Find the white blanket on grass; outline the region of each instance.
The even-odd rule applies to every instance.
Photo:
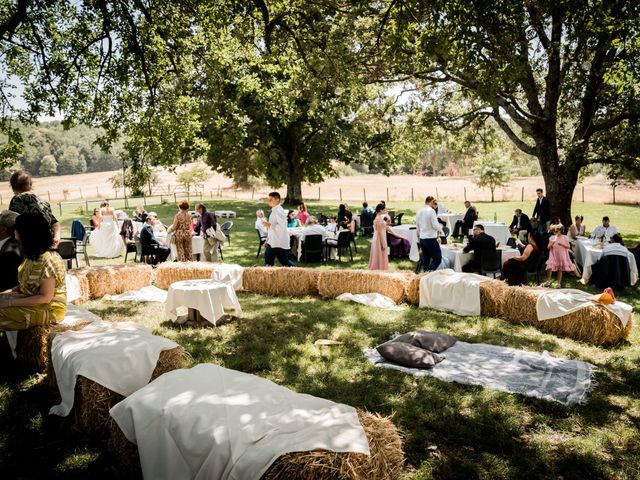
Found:
[[[128,291],[118,295],[105,295],[102,300],[115,301],[123,301],[146,302],[158,302],[165,303],[167,296],[167,291],[154,286],[145,286],[139,290],[133,291]]]
[[[477,274],[456,272],[450,268],[429,273],[421,278],[419,286],[419,308],[427,307],[439,310],[449,311],[461,316],[477,316],[481,314],[480,301],[480,291],[479,286],[481,282],[489,280],[489,278]]]
[[[240,290],[243,286],[243,277],[244,267],[236,264],[215,263],[211,278],[213,281],[231,283],[233,286],[234,290]]]
[[[86,309],[72,304],[67,304],[67,310],[63,321],[58,324],[60,325],[71,326],[88,321],[93,322],[98,321],[102,321],[100,317]],[[17,337],[18,331],[7,331],[5,332],[13,357],[16,358],[16,353]]]
[[[394,301],[390,298],[381,294],[377,293],[354,294],[350,293],[344,293],[335,298],[338,300],[343,301],[351,301],[370,306],[383,309],[395,311],[400,311],[404,310],[403,307],[397,306]]]
[[[51,359],[56,376],[62,401],[51,408],[49,413],[67,417],[73,406],[76,376],[81,375],[123,396],[128,396],[148,383],[155,368],[161,351],[171,349],[179,346],[174,342],[162,337],[152,335],[144,326],[129,322],[114,324],[107,322],[95,322],[80,330],[64,332],[54,338],[51,349]]]
[[[430,369],[409,368],[387,361],[374,349],[364,349],[364,356],[377,367],[394,369],[417,376],[430,376],[445,381],[473,385],[478,385],[495,390],[554,401],[567,405],[586,403],[586,395],[594,386],[592,379],[595,369],[594,365],[578,360],[568,360],[554,357],[546,352],[542,354],[487,344],[473,344],[459,341],[444,352],[446,359]]]
[[[611,305],[603,305],[592,300],[593,295],[583,291],[575,289],[558,289],[560,290],[547,291],[538,296],[536,307],[538,320],[542,321],[555,318],[560,317],[593,305],[599,305],[603,306],[619,318],[624,328],[631,319],[633,315],[633,311],[631,305],[618,301]]]
[[[279,456],[291,452],[324,449],[337,452],[357,452],[369,455],[368,441],[354,408],[305,394],[299,394],[262,378],[210,364],[200,364],[188,370],[174,370],[163,375],[113,407],[109,412],[128,439],[137,444],[144,478],[163,479],[257,480]]]

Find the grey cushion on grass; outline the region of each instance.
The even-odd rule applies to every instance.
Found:
[[[386,359],[393,362],[407,367],[416,368],[430,368],[442,361],[445,357],[436,353],[434,353],[408,343],[398,342],[388,342],[377,347],[377,351]]]
[[[454,337],[444,333],[433,331],[418,330],[406,333],[392,340],[392,342],[400,342],[409,344],[436,353],[441,353],[455,344],[457,339]]]

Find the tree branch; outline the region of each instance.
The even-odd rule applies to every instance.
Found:
[[[27,19],[27,9],[33,1],[31,0],[18,0],[15,11],[7,21],[0,25],[0,39],[5,40],[10,40],[15,32]]]
[[[531,146],[518,137],[517,135],[505,121],[501,117],[497,108],[493,112],[492,116],[498,125],[518,148],[525,153],[534,156],[536,155],[536,151],[535,147]]]

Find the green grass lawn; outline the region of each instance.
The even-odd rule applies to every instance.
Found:
[[[243,315],[236,322],[217,328],[180,328],[167,321],[161,304],[90,302],[84,306],[110,321],[131,320],[146,324],[157,334],[173,339],[192,354],[191,364],[211,362],[267,378],[292,389],[388,415],[405,435],[406,473],[412,479],[449,478],[602,478],[629,479],[640,478],[640,339],[637,326],[628,344],[606,349],[538,332],[534,328],[512,325],[496,318],[466,317],[407,306],[403,312],[381,311],[359,305],[313,298],[276,298],[240,293]],[[588,361],[597,366],[596,387],[585,406],[566,407],[559,404],[426,378],[415,378],[395,371],[374,368],[362,357],[362,349],[384,341],[395,332],[421,328],[441,330],[452,334],[464,341],[490,343]],[[4,478],[123,478],[103,443],[73,430],[71,421],[46,414],[52,403],[43,376],[15,373],[4,360],[0,382],[0,462]],[[211,209],[234,209],[238,214],[231,237],[231,245],[224,250],[225,261],[248,266],[261,264],[263,259],[256,259],[257,241],[253,228],[255,208],[264,206],[257,203],[215,200]],[[607,213],[625,237],[637,240],[640,227],[637,207],[579,204],[576,212],[583,215],[590,229]],[[482,218],[492,219],[494,210],[500,219],[509,220],[516,203],[478,204]],[[358,250],[353,263],[343,262],[342,267],[366,268],[370,240],[358,239]],[[153,206],[164,222],[169,222],[176,208],[172,205]],[[404,218],[409,222],[419,204],[393,204],[394,210],[407,212]],[[640,309],[638,286],[619,297]],[[313,341],[322,338],[340,340],[341,346],[316,346]],[[335,206],[310,204],[312,213],[336,211]],[[411,261],[393,262],[392,269],[414,269]],[[80,212],[64,211],[62,222],[66,226]],[[105,261],[92,258],[92,264],[121,263],[122,259]]]

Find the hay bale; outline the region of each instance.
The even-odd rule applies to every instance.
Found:
[[[293,296],[318,295],[318,279],[320,275],[320,270],[310,268],[270,267],[254,267],[245,269],[243,276],[243,290],[250,292],[275,296]]]
[[[265,480],[324,480],[329,479],[352,480],[387,480],[399,478],[403,469],[404,457],[401,437],[390,419],[379,415],[358,410],[358,416],[368,438],[371,456],[355,453],[340,453],[321,450],[288,453],[278,458],[261,478]],[[114,457],[119,459],[123,468],[130,478],[140,478],[141,474],[139,457],[136,445],[128,441],[115,422],[111,422],[109,445]]]
[[[361,270],[331,270],[321,272],[318,281],[318,289],[320,296],[328,298],[335,298],[341,294],[346,293],[360,294],[363,293],[378,293],[387,296],[397,303],[403,302],[405,298],[405,291],[409,282],[408,278],[405,274],[401,273]]]
[[[166,262],[160,264],[156,270],[156,278],[155,285],[159,288],[167,290],[171,284],[175,282],[184,280],[207,279],[211,278],[214,267],[214,263],[202,262]]]
[[[509,287],[504,281],[496,280],[490,280],[480,283],[479,287],[480,291],[480,295],[481,315],[486,316],[503,318],[505,300]]]
[[[82,376],[77,377],[74,404],[74,409],[75,420],[78,427],[88,433],[99,435],[106,435],[111,431],[110,423],[113,422],[109,414],[110,409],[125,397],[97,383]],[[151,377],[150,381],[169,371],[186,367],[186,352],[183,347],[178,346],[172,349],[162,351]]]
[[[16,343],[16,358],[29,372],[45,373],[47,368],[48,361],[47,340],[49,329],[48,325],[37,325],[26,329],[18,331]]]
[[[420,298],[419,292],[419,288],[420,282],[422,278],[427,273],[423,273],[416,275],[414,274],[413,278],[408,278],[406,290],[406,295],[407,301],[411,304],[418,306]]]
[[[593,305],[564,316],[542,321],[537,320],[536,305],[538,296],[547,289],[524,287],[509,287],[505,298],[503,318],[512,323],[534,326],[541,331],[582,341],[597,345],[605,345],[618,343],[629,338],[634,322],[632,318],[624,328],[618,317],[601,305]]]
[[[70,270],[67,274],[74,276],[78,279],[80,291],[80,295],[78,299],[71,302],[75,305],[78,305],[87,302],[90,298],[90,291],[89,282],[86,273],[88,272],[83,272],[78,269],[74,270]]]
[[[118,294],[132,290],[138,290],[145,286],[152,285],[153,268],[149,265],[141,264],[123,264],[121,265],[94,267],[85,267],[70,271],[70,273],[80,278],[85,276],[88,283],[89,291],[89,297],[92,299],[99,299],[108,294]]]

